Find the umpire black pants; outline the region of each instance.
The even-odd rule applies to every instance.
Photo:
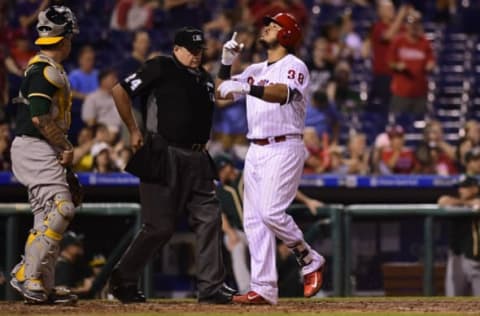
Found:
[[[208,297],[220,288],[224,281],[225,273],[222,255],[221,228],[221,217],[213,180],[214,172],[207,153],[169,146],[167,163],[168,177],[167,184],[149,183],[140,182],[140,191],[142,227],[120,260],[116,267],[122,283],[127,284],[137,283],[140,274],[146,264],[153,254],[169,240],[174,232],[179,214],[186,213],[189,225],[196,235],[196,245],[197,285],[200,298]]]

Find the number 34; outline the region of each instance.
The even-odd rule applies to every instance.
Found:
[[[296,71],[292,69],[291,68],[288,72],[288,79],[295,79],[296,75]],[[303,73],[299,72],[298,75],[298,82],[301,84],[303,84],[305,77]]]

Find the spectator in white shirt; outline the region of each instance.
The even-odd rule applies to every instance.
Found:
[[[94,92],[88,95],[85,100],[82,107],[82,119],[87,126],[93,126],[99,123],[103,124],[108,127],[109,132],[115,135],[118,135],[122,122],[120,117],[116,109],[113,98],[111,94],[111,90],[118,80],[116,72],[111,69],[101,70],[99,77],[100,84],[98,89]]]

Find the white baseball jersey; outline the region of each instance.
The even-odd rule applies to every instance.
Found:
[[[304,63],[298,58],[293,55],[289,54],[276,62],[269,65],[267,61],[260,63],[253,64],[246,68],[243,73],[233,77],[233,79],[238,81],[247,82],[252,85],[267,86],[271,84],[283,83],[287,85],[289,89],[289,94],[288,103],[283,105],[276,103],[268,102],[247,94],[247,109],[248,131],[247,138],[252,139],[268,138],[268,137],[293,134],[303,134],[303,130],[305,125],[306,103],[306,91],[309,81],[309,74],[308,69]]]
[[[302,174],[305,155],[305,148],[301,138],[291,138],[281,142],[262,145],[251,143],[246,157],[244,172],[245,185],[244,192],[244,228],[247,236],[251,257],[251,281],[250,288],[272,304],[276,304],[278,300],[278,292],[276,262],[276,237],[292,249],[302,244],[310,255],[311,262],[302,268],[302,275],[316,271],[326,260],[303,240],[303,235],[291,216],[284,212],[293,201]],[[247,139],[260,139],[283,135],[303,134],[306,109],[306,91],[309,81],[308,69],[303,62],[293,55],[288,55],[270,65],[266,62],[251,65],[241,74],[233,78],[250,84],[264,86],[281,83],[288,85],[289,93],[286,104],[267,102],[247,94],[247,115],[249,130]]]

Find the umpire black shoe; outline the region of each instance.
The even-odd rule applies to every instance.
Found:
[[[137,287],[136,282],[134,285],[133,283],[125,284],[122,279],[118,270],[114,269],[112,272],[110,280],[110,291],[112,295],[124,304],[135,303],[143,303],[147,301],[143,293]]]
[[[230,295],[234,295],[238,294],[238,290],[234,289],[230,287],[226,284],[224,283],[222,286],[223,291],[224,291],[230,294]]]
[[[232,299],[234,294],[236,294],[236,290],[233,289],[223,284],[217,291],[210,295],[205,297],[200,297],[199,299],[199,303],[208,304],[228,304],[232,303]]]
[[[75,305],[78,301],[78,297],[77,295],[72,293],[68,288],[62,287],[55,287],[52,291],[48,296],[47,304],[71,305]]]
[[[146,299],[143,293],[139,290],[138,290],[136,285],[128,285],[124,286],[122,285],[116,286],[111,286],[111,292],[115,298],[117,298],[120,302],[124,304],[135,303],[142,303],[146,302]]]

